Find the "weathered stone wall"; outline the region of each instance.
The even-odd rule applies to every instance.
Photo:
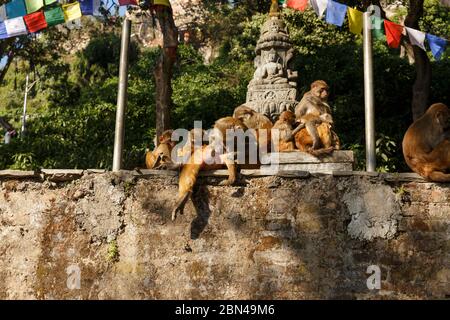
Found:
[[[43,181],[39,178],[0,178],[0,299],[120,299],[325,299],[348,298],[369,299],[450,298],[450,185],[419,182],[406,182],[390,177],[351,174],[342,176],[318,175],[305,178],[259,177],[249,178],[239,187],[217,187],[218,178],[202,178],[183,215],[173,222],[169,219],[177,189],[177,176],[135,176],[127,174],[119,176],[108,173],[86,173],[80,178],[64,182]],[[381,268],[381,290],[369,290],[365,282],[369,276],[366,271],[372,264]]]

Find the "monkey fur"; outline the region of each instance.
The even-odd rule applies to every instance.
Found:
[[[430,106],[424,115],[418,119],[410,126],[406,132],[402,143],[404,159],[409,167],[427,180],[438,182],[450,182],[450,110],[444,103],[437,103]]]

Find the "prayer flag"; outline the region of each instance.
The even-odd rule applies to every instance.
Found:
[[[308,5],[308,0],[287,0],[287,2],[286,6],[297,10],[304,11],[305,11]]]
[[[42,8],[44,4],[43,0],[25,0],[27,12],[29,14],[37,11]]]
[[[8,36],[5,24],[4,22],[0,22],[0,39],[4,39],[8,38]]]
[[[64,5],[62,7],[64,13],[64,17],[66,22],[80,18],[82,15],[79,2],[74,2],[76,3],[72,3]]]
[[[44,0],[44,4],[47,6],[57,2],[57,0]]]
[[[349,7],[348,10],[349,28],[352,33],[358,34],[358,35],[362,33],[363,25],[363,14],[362,12],[355,9]]]
[[[418,30],[413,29],[408,27],[405,27],[406,31],[409,36],[410,41],[412,45],[415,45],[426,51],[424,43],[425,39],[425,33]]]
[[[47,23],[45,19],[44,11],[40,11],[24,16],[24,20],[28,29],[29,32],[34,33],[45,28],[47,28]]]
[[[437,36],[430,34],[426,33],[426,37],[430,46],[430,48],[435,59],[438,61],[445,50],[447,44],[446,40]]]
[[[327,8],[328,0],[310,0],[311,5],[319,18],[323,18],[322,17],[324,13]]]
[[[386,39],[389,46],[389,47],[396,48],[399,46],[403,30],[403,26],[397,24],[387,20],[384,20],[384,24],[386,33]]]
[[[370,17],[371,19],[372,33],[375,38],[379,40],[385,40],[384,27],[383,29],[384,23],[384,19],[381,18],[376,16],[372,16]]]
[[[119,1],[119,5],[121,6],[130,5],[137,5],[137,4],[136,0],[117,0]]]
[[[342,26],[344,22],[347,10],[347,6],[331,0],[328,3],[327,7],[326,16],[326,20],[327,22],[338,26]]]
[[[58,6],[53,8],[45,10],[44,15],[45,15],[45,19],[49,27],[64,23],[65,22],[64,15],[63,11],[60,6]]]
[[[153,4],[156,5],[160,5],[169,6],[169,7],[171,6],[169,0],[154,0]]]
[[[28,33],[22,16],[6,20],[4,21],[8,37],[18,36],[21,35],[26,34]]]
[[[94,11],[94,4],[93,0],[78,0],[80,4],[81,11],[83,15],[93,15]]]
[[[101,16],[102,14],[100,13],[101,1],[102,0],[93,0],[93,15],[96,16]]]
[[[7,19],[6,9],[5,5],[1,5],[0,8],[0,21],[8,20]]]
[[[12,18],[22,17],[27,14],[25,4],[23,0],[11,0],[13,1],[7,3],[6,6],[6,11],[8,19],[14,19]]]

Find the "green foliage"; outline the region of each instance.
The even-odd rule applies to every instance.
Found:
[[[395,156],[395,152],[397,149],[397,143],[392,139],[384,134],[380,134],[378,140],[377,138],[376,143],[377,167],[378,171],[385,172],[391,172],[396,171],[398,166],[396,162],[397,158]]]
[[[177,71],[177,76],[174,80],[173,85],[173,100],[174,104],[173,115],[174,128],[193,128],[195,120],[202,120],[204,129],[210,127],[217,119],[226,115],[231,115],[235,107],[244,102],[248,83],[251,79],[253,73],[253,69],[251,63],[241,63],[231,62],[227,64],[215,63],[208,65],[204,65],[201,61],[199,56],[195,58],[198,53],[193,52],[191,47],[182,46],[180,49],[180,65],[184,68]]]
[[[109,243],[106,258],[107,262],[114,263],[112,262],[117,262],[119,259],[119,252],[117,242],[116,240],[113,240]]]

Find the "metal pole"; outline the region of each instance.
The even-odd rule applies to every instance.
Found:
[[[26,80],[25,90],[24,99],[23,113],[22,120],[22,124],[21,128],[20,135],[22,138],[24,135],[26,123],[27,99],[28,90],[29,76],[27,73]]]
[[[122,164],[123,145],[124,137],[124,116],[126,107],[127,99],[128,71],[128,56],[131,28],[131,21],[125,18],[123,22],[121,48],[120,62],[119,81],[116,116],[114,148],[113,163],[113,171],[120,171]]]
[[[371,172],[376,172],[376,157],[375,132],[374,109],[373,71],[372,58],[372,40],[371,25],[370,12],[365,12],[364,15],[363,48],[364,56],[364,83],[365,105],[365,128],[366,150],[366,171]]]

